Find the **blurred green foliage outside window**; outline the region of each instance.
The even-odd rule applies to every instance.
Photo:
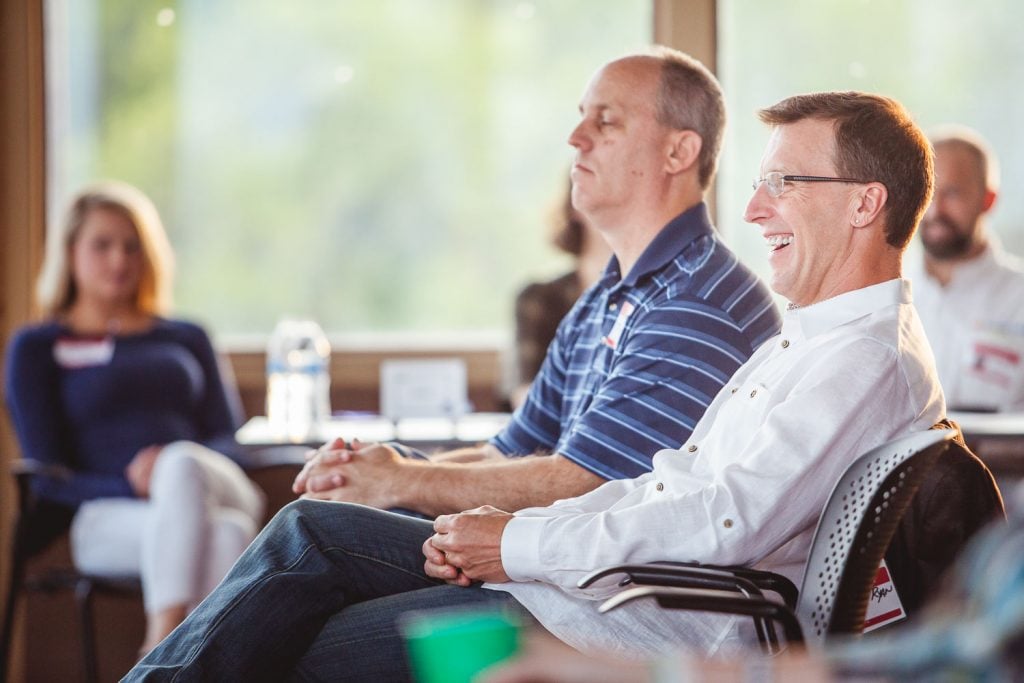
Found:
[[[268,332],[282,315],[312,316],[331,332],[509,329],[514,292],[528,280],[555,275],[569,265],[548,245],[550,207],[563,197],[572,153],[565,139],[578,118],[577,103],[588,78],[605,61],[650,43],[651,0],[291,0],[50,0],[47,4],[50,213],[55,220],[76,188],[96,178],[118,178],[134,183],[152,196],[163,216],[177,255],[176,301],[178,312],[205,322],[219,334]]]

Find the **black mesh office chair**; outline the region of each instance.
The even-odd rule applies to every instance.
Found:
[[[819,519],[800,591],[783,576],[744,568],[691,566],[661,563],[612,567],[596,571],[579,582],[581,589],[608,575],[625,574],[622,584],[647,582],[627,589],[607,600],[600,608],[603,613],[639,598],[652,597],[663,607],[748,615],[754,619],[757,635],[766,653],[778,649],[773,623],[780,624],[785,640],[818,643],[828,635],[860,633],[877,570],[904,512],[936,459],[949,448],[957,432],[951,429],[937,429],[910,435],[871,450],[854,461],[837,483]],[[765,591],[777,592],[784,598],[780,601],[764,596]]]
[[[906,613],[912,618],[932,596],[937,594],[942,578],[974,534],[995,520],[1006,520],[1006,514],[1001,493],[989,468],[968,449],[958,425],[952,420],[945,419],[936,424],[937,429],[954,429],[958,433],[948,450],[941,454],[925,477],[910,506],[904,514],[884,558],[892,580]]]

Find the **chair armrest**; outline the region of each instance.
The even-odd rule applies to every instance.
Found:
[[[24,515],[35,506],[35,499],[31,487],[31,483],[34,478],[56,479],[62,481],[69,481],[73,474],[70,469],[62,465],[42,463],[38,461],[23,458],[10,463],[10,471],[14,475],[17,486],[19,511]]]
[[[580,580],[578,584],[578,588],[585,589],[601,578],[621,573],[625,575],[618,586],[625,586],[630,584],[714,589],[740,592],[746,595],[762,595],[760,589],[750,581],[726,571],[708,569],[698,566],[676,566],[665,563],[651,563],[647,564],[632,564],[615,566],[596,571]]]
[[[21,459],[13,461],[10,465],[10,471],[19,481],[26,480],[36,477],[55,479],[66,481],[72,479],[73,473],[71,469],[63,465],[42,463],[31,459]]]
[[[666,564],[685,566],[697,566],[731,572],[737,576],[749,580],[763,591],[770,591],[779,595],[791,610],[795,610],[799,592],[793,582],[785,576],[777,573],[764,570],[758,570],[743,566],[728,566],[692,563],[678,563],[670,562]]]
[[[657,563],[620,565],[597,570],[578,581],[578,588],[585,588],[600,579],[617,573],[626,574],[620,585],[631,583],[646,585],[656,585],[731,590],[751,595],[762,595],[762,591],[776,592],[790,609],[795,609],[798,591],[791,581],[780,574],[738,566],[704,565],[698,563],[676,562],[659,562]]]
[[[639,586],[624,591],[605,601],[599,608],[599,612],[603,614],[635,600],[652,596],[661,607],[669,609],[684,609],[747,616],[757,619],[775,620],[780,624],[788,641],[792,643],[803,642],[802,630],[794,613],[785,605],[759,597],[746,597],[730,591],[659,586]]]

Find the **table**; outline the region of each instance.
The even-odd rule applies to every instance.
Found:
[[[265,416],[253,417],[235,433],[239,444],[247,446],[253,467],[303,462],[307,451],[335,438],[356,439],[367,443],[397,441],[414,448],[428,451],[469,446],[484,442],[503,428],[512,416],[508,413],[471,413],[455,418],[406,418],[395,421],[375,415],[337,416],[319,425],[308,434],[296,439],[272,430]]]

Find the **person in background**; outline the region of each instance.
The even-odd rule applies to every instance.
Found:
[[[531,283],[521,290],[515,301],[515,329],[517,385],[510,398],[513,409],[519,407],[524,401],[530,385],[540,370],[548,348],[556,333],[558,325],[579,298],[581,294],[599,279],[611,255],[610,249],[602,237],[572,205],[570,179],[567,193],[557,212],[558,230],[554,237],[553,244],[575,258],[575,269],[550,281]]]
[[[936,192],[920,226],[920,239],[924,249],[924,259],[911,265],[907,272],[914,285],[915,303],[935,354],[940,381],[951,410],[1024,411],[1024,270],[1019,261],[1005,252],[986,222],[996,200],[1000,182],[997,160],[989,146],[976,131],[960,126],[947,126],[934,131],[931,140],[935,150]]]
[[[155,207],[140,190],[120,182],[104,182],[85,189],[74,198],[62,226],[52,234],[38,289],[38,302],[47,319],[17,332],[6,354],[6,399],[24,457],[61,471],[63,476],[38,479],[35,492],[43,500],[72,511],[71,548],[74,564],[80,571],[104,575],[140,575],[148,625],[141,650],[149,651],[211,591],[258,532],[264,512],[264,495],[226,455],[238,452],[233,434],[240,422],[240,405],[233,383],[224,378],[207,334],[194,324],[165,317],[170,307],[172,253]]]
[[[946,410],[929,348],[901,273],[901,258],[932,191],[932,157],[926,139],[895,100],[864,93],[820,93],[790,98],[760,113],[773,129],[745,218],[760,227],[770,254],[773,288],[791,302],[780,334],[761,346],[718,394],[683,445],[654,453],[652,471],[635,478],[611,481],[584,495],[510,513],[488,505],[428,522],[360,505],[298,500],[278,513],[215,591],[191,616],[129,673],[125,680],[216,680],[252,678],[349,681],[405,681],[411,676],[397,622],[408,611],[441,607],[503,607],[527,612],[550,633],[580,651],[636,658],[657,656],[685,647],[703,658],[742,650],[741,618],[657,609],[645,600],[600,615],[600,602],[622,590],[615,576],[580,590],[578,580],[595,569],[613,564],[675,559],[717,564],[744,564],[798,578],[804,569],[816,522],[834,484],[853,458],[900,435],[930,429]],[[612,146],[589,143],[607,127],[631,129],[645,143],[628,145],[625,154],[652,158],[692,159],[699,136],[659,126],[651,113],[619,119],[620,106],[653,100],[660,66],[658,57],[635,55],[606,64],[591,80],[580,105],[582,119],[571,139],[581,147],[580,167],[605,169],[586,153]],[[574,172],[574,204],[608,200],[599,180]],[[612,173],[631,173],[615,164]]]
[[[400,508],[434,516],[488,504],[511,510],[548,503],[589,491],[609,480],[632,478],[650,470],[652,453],[685,441],[715,395],[749,356],[778,330],[779,315],[768,288],[720,241],[703,199],[715,173],[725,122],[724,99],[719,84],[703,65],[684,54],[665,50],[635,74],[642,82],[616,85],[595,102],[567,141],[577,152],[572,172],[572,204],[607,242],[614,254],[601,276],[560,323],[538,375],[507,426],[488,443],[422,459],[403,457],[403,444],[347,445],[341,441],[325,444],[296,478],[292,491],[305,497],[362,504],[383,509]]]

